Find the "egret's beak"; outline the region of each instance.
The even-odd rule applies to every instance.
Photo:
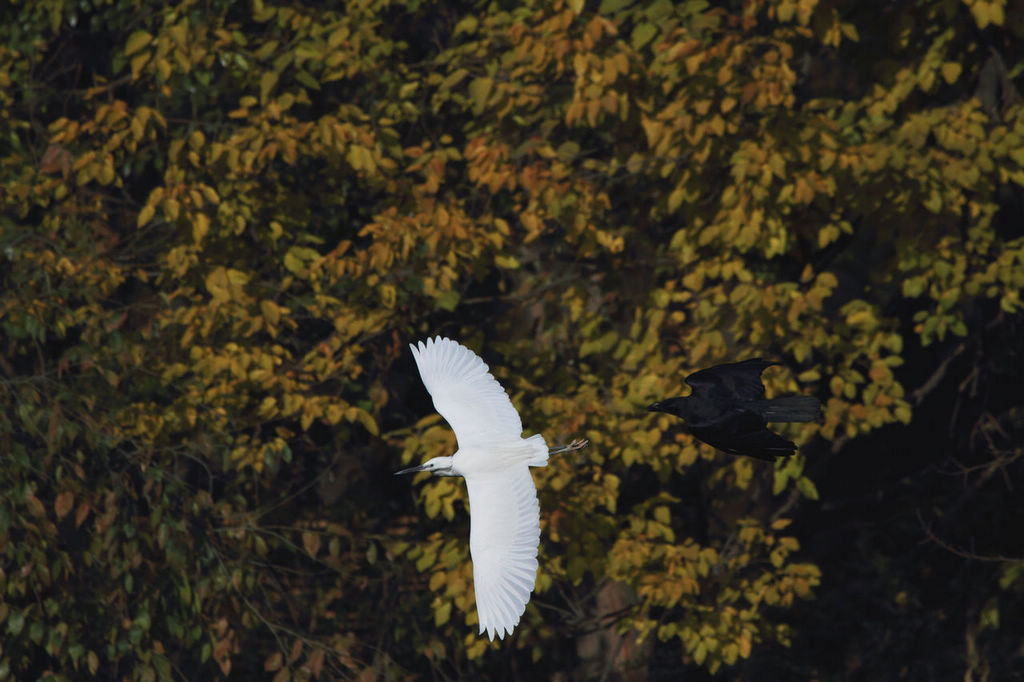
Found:
[[[662,403],[656,401],[647,407],[647,411],[663,411]]]
[[[425,465],[420,465],[413,467],[408,468],[398,471],[394,472],[394,475],[398,475],[417,472],[425,470]]]

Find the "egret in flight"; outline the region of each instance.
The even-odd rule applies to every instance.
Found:
[[[529,466],[546,466],[549,455],[577,450],[588,444],[584,439],[550,450],[541,434],[522,439],[522,422],[510,399],[479,356],[451,339],[439,337],[410,346],[421,376],[436,409],[454,430],[459,447],[453,456],[434,457],[421,465],[398,471],[395,475],[424,471],[440,476],[461,476],[466,480],[470,510],[470,548],[480,633],[487,632],[490,639],[510,634],[519,622],[535,584],[540,531],[539,505]]]
[[[693,389],[688,396],[672,398],[651,404],[647,410],[673,414],[685,420],[686,430],[696,438],[725,452],[770,461],[795,454],[796,447],[794,443],[767,428],[767,422],[811,422],[821,417],[821,401],[811,396],[785,396],[767,400],[761,377],[763,370],[778,363],[756,358],[740,362],[719,365],[692,373],[684,381]]]

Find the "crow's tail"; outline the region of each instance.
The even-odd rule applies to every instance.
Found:
[[[821,403],[816,397],[802,396],[788,396],[762,401],[758,404],[758,412],[768,422],[810,422],[819,419],[822,415]]]

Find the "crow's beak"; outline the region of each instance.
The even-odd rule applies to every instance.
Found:
[[[660,402],[655,402],[647,407],[647,411],[651,412],[654,411],[664,411]]]
[[[412,473],[426,470],[424,465],[417,466],[408,468],[394,472],[394,475],[398,475]]]

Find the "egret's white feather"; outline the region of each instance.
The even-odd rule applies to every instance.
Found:
[[[505,470],[466,476],[471,516],[470,546],[480,633],[486,632],[491,639],[510,634],[519,622],[534,587],[538,565],[537,554],[540,534],[538,502],[533,481],[528,467],[518,464]]]
[[[452,340],[438,337],[410,346],[425,386],[431,395],[435,407],[454,430],[459,446],[454,456],[444,463],[447,472],[465,477],[469,494],[471,519],[470,547],[480,631],[493,640],[511,633],[520,620],[535,584],[540,531],[538,499],[529,466],[546,466],[548,459],[548,445],[539,433],[523,440],[521,419],[505,391],[476,354]]]
[[[451,339],[438,337],[410,346],[424,384],[432,397],[435,408],[447,421],[455,433],[460,448],[473,444],[486,445],[508,443],[521,437],[522,425],[520,417],[503,388],[488,371],[488,367],[479,356]]]

